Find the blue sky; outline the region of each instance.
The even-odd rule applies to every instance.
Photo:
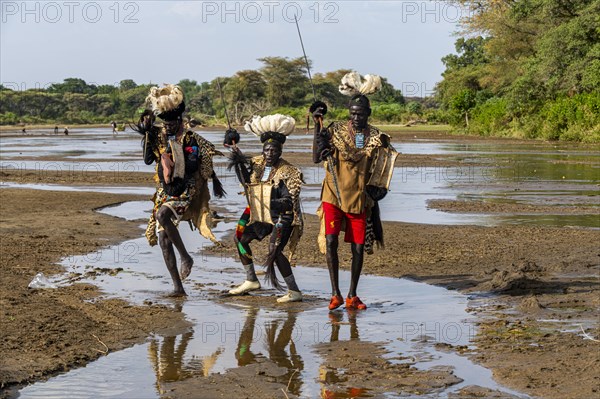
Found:
[[[407,95],[426,95],[431,93],[443,70],[440,58],[453,51],[458,21],[463,11],[446,2],[428,1],[251,1],[49,1],[27,2],[1,0],[0,5],[0,82],[10,88],[23,88],[43,87],[68,77],[78,77],[95,84],[115,84],[124,79],[132,79],[138,83],[171,83],[186,78],[198,81],[209,81],[218,76],[230,76],[239,70],[260,68],[261,63],[256,59],[267,56],[297,57],[302,55],[293,16],[298,15],[305,46],[309,57],[313,62],[313,73],[345,68],[383,76]]]

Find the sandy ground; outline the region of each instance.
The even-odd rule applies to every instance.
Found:
[[[385,222],[386,248],[366,257],[364,272],[394,277],[404,277],[463,291],[471,296],[471,309],[478,317],[479,331],[475,339],[477,349],[449,348],[471,357],[491,370],[499,383],[536,397],[553,398],[591,398],[600,396],[600,342],[583,337],[583,330],[590,337],[599,338],[600,294],[599,285],[600,231],[587,229],[520,226],[479,227],[475,226],[443,226]],[[129,195],[42,191],[2,188],[0,192],[1,248],[0,289],[0,384],[4,396],[20,384],[36,380],[91,362],[107,350],[114,351],[144,340],[150,332],[180,333],[189,326],[177,310],[161,306],[132,306],[123,301],[102,299],[96,288],[85,283],[55,290],[29,290],[26,286],[37,272],[56,273],[62,269],[56,264],[62,257],[90,252],[100,247],[141,235],[137,224],[94,212],[97,207],[140,198]],[[317,349],[325,359],[321,382],[323,386],[322,396],[327,398],[328,372],[353,362],[353,375],[335,385],[347,387],[346,397],[392,391],[413,395],[433,392],[441,386],[453,384],[456,377],[448,370],[423,373],[410,366],[393,365],[381,358],[381,345],[352,339],[344,343],[334,342],[321,344]],[[258,362],[223,374],[197,377],[171,384],[163,397],[293,397],[285,388],[293,378],[286,369],[265,358]],[[323,267],[325,262],[316,245],[317,219],[307,215],[305,235],[300,245],[298,264]],[[78,174],[62,184],[135,184],[149,180],[148,175],[121,174],[115,183],[113,175]],[[35,174],[3,171],[2,181],[37,182]],[[455,395],[459,397],[496,397],[500,394],[470,386]],[[342,268],[348,268],[350,257],[348,245],[341,245]],[[232,252],[233,248],[226,239],[223,251]],[[313,305],[325,307],[326,299],[320,298]],[[418,157],[415,163],[428,162],[426,157]]]

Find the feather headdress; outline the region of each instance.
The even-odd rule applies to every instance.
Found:
[[[375,93],[381,89],[381,76],[368,74],[364,76],[364,80],[357,72],[353,71],[345,75],[342,79],[339,88],[340,93],[348,96],[363,95],[367,95]]]
[[[285,141],[287,136],[293,132],[295,127],[295,119],[289,116],[280,114],[276,114],[272,115],[268,115],[263,117],[259,116],[254,116],[251,120],[246,122],[244,128],[247,132],[251,133],[260,138],[263,143],[269,139],[274,139],[283,144]]]
[[[157,87],[152,87],[149,94],[146,98],[146,101],[155,115],[164,120],[173,120],[179,118],[185,109],[184,96],[183,92],[180,87],[176,85],[169,84],[161,88]]]

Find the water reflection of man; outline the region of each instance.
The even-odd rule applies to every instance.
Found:
[[[159,340],[155,339],[150,342],[149,351],[149,356],[152,362],[156,377],[157,386],[161,382],[170,382],[182,380],[192,375],[192,370],[186,368],[183,359],[189,342],[193,336],[193,331],[182,334],[178,344],[176,344],[178,336],[168,336],[163,338],[162,342],[159,346]]]
[[[269,355],[269,359],[279,366],[285,368],[287,372],[281,379],[288,387],[289,391],[296,395],[299,395],[302,382],[301,377],[301,373],[304,369],[304,363],[296,348],[293,338],[295,331],[296,313],[288,310],[286,320],[280,318],[267,322],[264,329],[265,333],[265,341]],[[252,342],[260,339],[262,330],[256,330],[256,321],[258,312],[258,308],[249,308],[246,314],[246,318],[240,336],[235,356],[238,361],[238,366],[244,366],[256,362],[257,355],[251,349]]]
[[[184,359],[189,342],[193,339],[193,330],[182,334],[177,344],[178,336],[172,336],[164,337],[160,345],[158,337],[151,341],[149,347],[149,355],[156,377],[156,388],[158,392],[162,392],[161,383],[164,383],[184,380],[200,372],[204,376],[208,376],[211,370],[219,356],[223,352],[223,348],[217,348],[211,355],[199,358],[193,356],[187,363]]]
[[[285,368],[287,371],[282,380],[287,383],[288,390],[296,395],[300,395],[300,389],[302,384],[301,373],[304,369],[304,363],[296,348],[293,338],[295,332],[296,314],[295,312],[288,311],[286,320],[282,323],[281,319],[274,320],[267,324],[265,329],[267,342],[269,353],[269,358],[279,366]],[[289,354],[286,350],[289,344]]]
[[[345,392],[336,391],[328,388],[328,386],[336,385],[341,379],[337,372],[337,369],[328,367],[324,364],[319,365],[319,381],[321,385],[321,398],[325,399],[362,397],[362,395],[366,393],[366,389],[353,387],[346,388]],[[329,316],[331,327],[330,343],[339,341],[339,337],[341,326],[345,324],[349,324],[350,328],[350,340],[360,340],[357,324],[357,312],[353,309],[348,309],[348,323],[343,322],[343,313],[337,312],[330,312]]]
[[[258,312],[258,308],[252,307],[247,309],[245,320],[240,335],[235,355],[238,362],[238,366],[245,366],[255,362],[256,356],[251,350],[251,345],[254,339],[254,332],[256,320]]]
[[[343,323],[343,313],[337,312],[330,312],[329,317],[331,325],[331,329],[330,342],[335,342],[339,340],[340,327]],[[349,309],[347,313],[348,315],[348,323],[350,327],[350,340],[360,340],[356,319],[356,310]]]

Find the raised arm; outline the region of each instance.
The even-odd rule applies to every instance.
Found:
[[[327,107],[326,104],[320,101],[315,101],[308,110],[312,115],[314,123],[314,132],[312,150],[313,162],[318,163],[324,160],[330,153],[330,136],[327,130],[323,126],[323,118],[327,111]]]
[[[145,165],[150,165],[156,160],[156,156],[154,152],[157,145],[159,132],[157,127],[154,125],[155,117],[152,111],[147,109],[141,115],[136,124],[129,124],[130,128],[139,134],[143,136],[141,143],[143,151],[143,157]]]
[[[143,157],[145,165],[151,165],[156,159],[156,157],[154,153],[155,145],[151,139],[147,136],[143,138],[142,139]]]

